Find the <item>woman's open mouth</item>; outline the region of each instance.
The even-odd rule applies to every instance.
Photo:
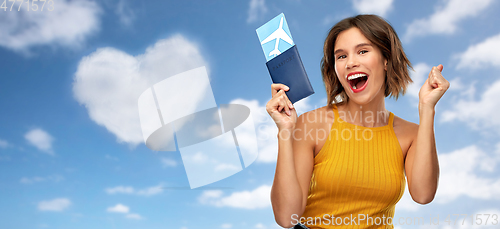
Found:
[[[354,73],[350,73],[347,77],[347,80],[353,92],[356,93],[363,91],[366,88],[369,76],[365,73],[359,72],[352,72]]]

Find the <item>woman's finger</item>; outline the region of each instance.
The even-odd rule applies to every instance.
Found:
[[[282,96],[283,96],[286,101],[286,105],[291,109],[293,109],[293,105],[291,101],[289,99],[286,94],[283,90],[281,90],[277,93],[280,93],[277,95]]]
[[[279,89],[280,90],[288,91],[289,89],[289,87],[283,84],[282,84],[276,83],[278,84],[273,84],[271,85],[272,89],[272,94],[273,96],[278,93]]]
[[[289,102],[285,95],[284,97],[283,95],[283,104],[285,111],[286,114],[290,116],[291,115],[289,106]]]
[[[439,64],[437,67],[440,72],[442,72],[442,71],[444,67],[442,64]]]
[[[290,109],[294,109],[294,107],[293,105],[286,95],[285,91],[280,89],[273,97],[270,101],[269,104],[275,104],[271,106],[278,111],[280,113],[284,110],[286,114],[290,116],[292,114],[291,113]]]
[[[278,112],[282,112],[281,111],[283,107],[282,108],[282,103],[281,98],[276,98],[276,105]]]
[[[289,106],[287,102],[287,100],[286,95],[283,94],[278,97],[271,99],[275,101],[272,103],[276,104],[274,106],[276,110],[280,113],[283,111],[285,111],[288,115]]]

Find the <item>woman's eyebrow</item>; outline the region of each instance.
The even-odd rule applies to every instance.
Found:
[[[355,49],[365,46],[372,46],[371,44],[367,43],[361,43],[357,45],[356,44]],[[338,49],[336,50],[335,50],[333,54],[335,55],[339,53],[345,51],[342,49]]]
[[[356,49],[357,48],[365,46],[373,46],[371,44],[367,43],[363,43],[356,45]]]

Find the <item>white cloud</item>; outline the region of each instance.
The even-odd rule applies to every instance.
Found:
[[[108,207],[107,210],[109,212],[124,213],[128,213],[130,209],[128,208],[130,207],[120,204],[118,204],[112,207]]]
[[[428,75],[431,69],[431,66],[430,66],[425,63],[419,63],[414,66],[414,72],[410,70],[411,77],[413,81],[413,83],[408,86],[406,94],[414,98],[418,99],[419,97],[419,92],[425,81],[428,77]]]
[[[462,91],[462,93],[465,88],[466,90],[468,85],[465,85],[465,84],[462,79],[463,78],[457,77],[456,77],[452,79],[447,80],[451,83],[449,84],[454,86],[449,88],[450,91],[461,91]]]
[[[232,164],[224,163],[219,163],[214,169],[214,171],[218,171],[231,170],[239,171],[241,168],[241,167],[236,166]]]
[[[409,25],[405,35],[405,39],[408,40],[418,36],[423,36],[431,34],[451,34],[455,33],[458,27],[458,23],[463,20],[478,15],[488,7],[493,1],[491,0],[479,0],[475,1],[463,0],[448,0],[444,6],[437,7],[434,13],[427,18],[419,19],[415,20]]]
[[[499,81],[494,82],[484,91],[479,100],[467,99],[460,99],[452,103],[452,108],[443,112],[442,117],[442,122],[462,121],[474,129],[486,132],[490,130],[500,134],[500,119],[497,118],[500,111],[500,89],[500,79]]]
[[[298,115],[300,115],[305,112],[313,109],[312,105],[309,103],[311,102],[310,99],[312,97],[307,97],[299,101],[292,105],[294,106],[296,110]],[[327,102],[323,103],[326,104],[326,103]]]
[[[146,49],[145,53],[137,56],[132,56],[122,51],[109,47],[101,48],[89,55],[82,58],[75,74],[73,88],[74,95],[77,101],[86,107],[91,119],[99,125],[103,126],[117,137],[117,141],[136,146],[144,141],[140,124],[138,110],[138,98],[145,89],[170,76],[198,67],[208,65],[201,55],[197,45],[187,40],[181,35],[176,35],[160,41]]]
[[[47,181],[58,182],[64,180],[64,177],[60,175],[51,175],[53,176],[41,177],[35,177],[29,178],[25,177],[21,178],[20,183],[25,184],[34,184],[34,183]]]
[[[259,224],[256,224],[254,228],[258,229],[262,229],[267,228],[261,223],[257,223]]]
[[[31,47],[42,45],[56,45],[69,47],[80,46],[89,35],[99,30],[100,22],[99,16],[102,11],[96,2],[83,0],[74,1],[58,0],[53,5],[53,11],[47,11],[51,9],[49,4],[45,4],[43,12],[41,9],[42,4],[39,4],[39,10],[27,12],[24,6],[21,11],[0,14],[0,46],[16,51],[28,53]]]
[[[59,198],[55,199],[46,201],[42,201],[38,203],[38,210],[43,211],[63,211],[68,208],[71,204],[71,202],[69,199],[65,198]]]
[[[492,66],[496,67],[500,67],[500,56],[496,50],[500,50],[500,34],[488,38],[482,42],[474,45],[469,46],[467,50],[460,54],[455,57],[459,59],[459,64],[455,67],[458,69],[465,69],[463,68],[475,69]]]
[[[465,196],[470,198],[492,200],[492,199],[499,200],[500,188],[500,177],[489,176],[487,174],[494,175],[497,166],[500,162],[500,143],[494,153],[489,155],[474,145],[469,146],[446,154],[438,154],[440,166],[440,175],[438,188],[434,202],[444,204],[452,202],[458,198]],[[413,212],[417,211],[421,209],[421,205],[413,201],[410,195],[407,186],[403,196],[396,206],[396,212],[402,211]],[[479,175],[480,174],[486,174],[486,177]]]
[[[203,163],[207,161],[209,159],[207,155],[200,151],[200,152],[195,153],[190,159],[192,161],[196,163]]]
[[[116,186],[118,187],[109,188],[105,189],[106,193],[111,194],[123,193],[124,194],[133,194],[135,192],[133,187],[127,186]]]
[[[352,0],[353,6],[356,11],[361,14],[376,14],[380,16],[385,17],[387,14],[392,8],[392,6],[393,0]]]
[[[136,16],[135,15],[133,11],[128,4],[128,1],[126,0],[119,0],[118,5],[117,3],[115,12],[119,18],[120,21],[122,25],[126,26],[130,26],[135,19]]]
[[[24,135],[25,139],[31,144],[37,148],[41,151],[46,153],[50,155],[54,155],[54,153],[52,147],[52,143],[55,139],[49,134],[45,131],[39,128],[37,128],[31,130]]]
[[[118,186],[111,188],[106,188],[105,191],[108,194],[134,194],[142,196],[151,196],[159,194],[163,192],[163,184],[159,184],[159,185],[137,190],[130,186]]]
[[[223,225],[222,223],[221,228],[225,229],[229,229],[232,228],[232,224],[226,223],[224,224]]]
[[[457,94],[459,95],[453,95],[452,100],[460,99],[465,100],[473,100],[476,92],[476,88],[475,83],[476,85],[477,81],[467,82],[467,83],[462,80],[466,77],[460,77],[454,76],[456,77],[452,79],[448,79],[448,80],[452,86],[447,90],[452,91],[459,93]]]
[[[160,184],[159,185],[151,187],[146,188],[141,190],[138,190],[136,194],[138,195],[145,196],[150,196],[162,193],[163,191],[163,186],[164,185]]]
[[[204,203],[204,204],[209,202],[210,200],[220,198],[223,194],[224,193],[220,190],[207,190],[209,191],[204,191],[200,197],[198,198],[199,202]]]
[[[0,139],[0,148],[6,148],[10,145],[9,144],[6,140]]]
[[[131,219],[140,220],[144,218],[140,215],[135,213],[129,213],[131,214],[127,214],[126,217],[127,218]]]
[[[137,220],[140,220],[144,218],[139,214],[135,213],[130,213],[130,208],[127,206],[119,203],[114,206],[110,207],[107,208],[107,212],[116,213],[125,214],[125,218]]]
[[[489,155],[484,152],[475,145],[473,145],[445,154],[439,154],[440,172],[439,187],[437,191],[435,200],[439,203],[447,203],[452,201],[461,196],[467,196],[471,198],[482,199],[493,199],[500,200],[500,177],[493,178],[480,176],[478,172],[485,173],[490,173],[494,172],[497,164],[500,163],[500,157],[497,155]]]
[[[270,197],[271,186],[263,185],[251,191],[234,192],[228,196],[223,196],[223,192],[219,190],[212,190],[203,192],[199,199],[199,203],[211,205],[219,207],[227,207],[247,209],[253,209],[266,208],[271,206]]]
[[[282,229],[282,227],[281,227],[275,223],[274,223],[267,225],[267,226],[261,223],[257,223],[253,228],[258,229],[265,229],[269,228],[276,229]]]
[[[268,10],[265,3],[265,0],[250,0],[249,4],[249,8],[248,13],[247,23],[251,23],[254,22],[263,17],[263,15],[267,13]]]
[[[177,162],[175,160],[167,158],[161,158],[161,162],[164,168],[165,167],[175,167],[177,166]]]

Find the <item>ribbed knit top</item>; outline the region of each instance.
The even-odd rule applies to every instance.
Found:
[[[388,125],[380,127],[365,127],[352,124],[345,121],[340,117],[336,106],[333,105],[334,119],[329,136],[321,150],[314,158],[314,164],[305,211],[301,218],[301,222],[310,228],[393,228],[392,221],[395,210],[395,206],[402,196],[405,188],[404,161],[402,151],[393,128],[394,114],[390,111]]]

